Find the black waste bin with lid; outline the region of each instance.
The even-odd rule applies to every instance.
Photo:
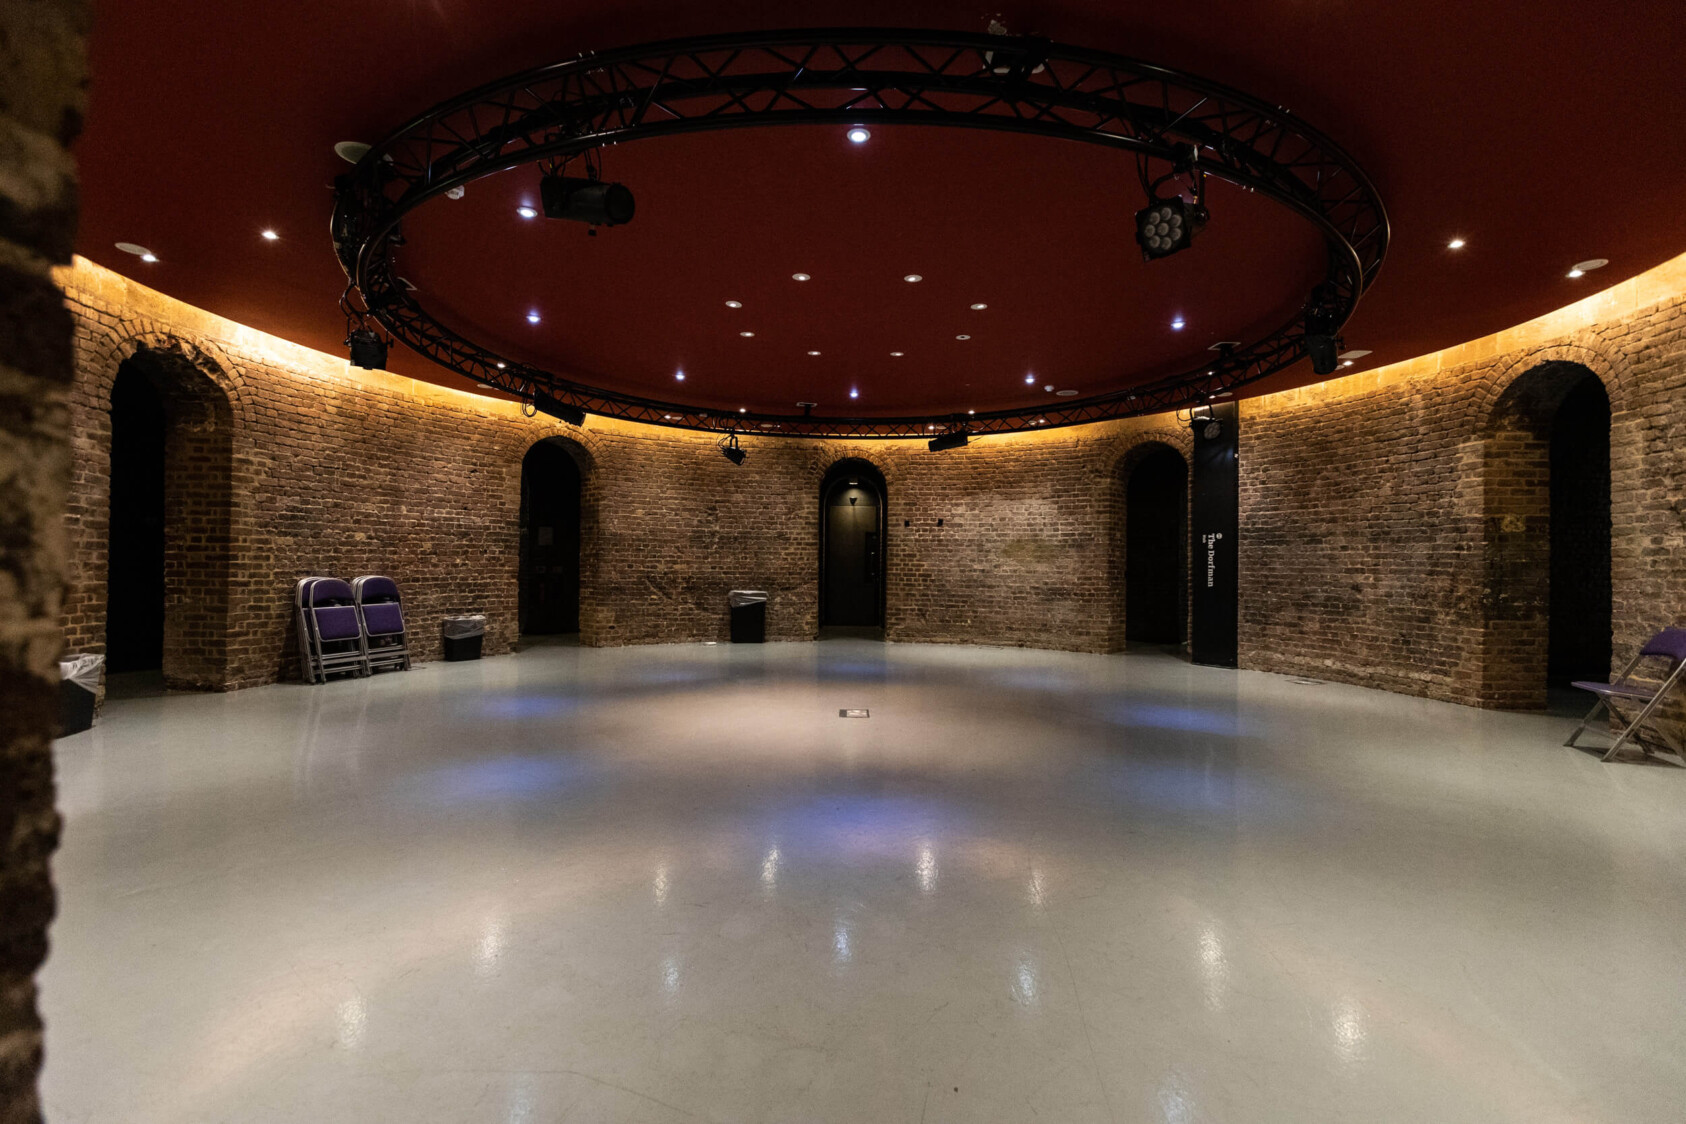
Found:
[[[482,614],[445,618],[443,622],[443,644],[445,660],[452,662],[480,659],[487,618]]]
[[[96,654],[68,655],[60,661],[59,722],[58,736],[62,737],[88,730],[93,722],[96,699],[104,663],[104,656]]]
[[[765,638],[765,614],[768,595],[765,591],[743,590],[733,590],[728,593],[730,612],[730,638],[733,643],[763,643]]]

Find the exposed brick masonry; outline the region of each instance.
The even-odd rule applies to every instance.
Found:
[[[817,629],[818,487],[829,465],[862,457],[882,471],[888,488],[887,633],[894,640],[966,641],[1108,651],[1123,645],[1124,479],[1139,457],[1164,444],[1188,454],[1188,430],[1163,417],[978,441],[968,448],[932,455],[919,443],[745,439],[748,462],[733,467],[704,435],[591,419],[583,429],[521,416],[513,405],[367,372],[234,326],[83,263],[63,278],[78,325],[71,585],[66,622],[74,647],[100,650],[110,381],[127,356],[147,353],[189,393],[201,425],[227,427],[227,441],[210,441],[186,488],[232,480],[222,521],[209,494],[198,506],[208,535],[181,538],[200,558],[171,560],[171,573],[226,589],[226,629],[194,634],[209,653],[172,651],[174,681],[229,688],[295,675],[287,595],[302,573],[390,572],[404,584],[423,657],[436,653],[438,616],[468,610],[491,616],[490,654],[514,642],[520,459],[536,440],[560,434],[583,468],[582,641],[595,645],[726,638],[725,590],[759,587],[771,592],[770,639],[809,639]],[[1242,662],[1245,667],[1305,673],[1480,705],[1533,706],[1543,701],[1549,498],[1546,489],[1549,415],[1573,381],[1594,372],[1611,394],[1616,653],[1680,613],[1686,594],[1679,411],[1682,309],[1679,294],[1584,329],[1449,368],[1402,367],[1242,403]]]
[[[0,1124],[23,1124],[41,1119],[35,1085],[43,1050],[33,977],[46,952],[46,932],[55,907],[47,864],[60,828],[53,804],[51,741],[55,724],[60,605],[65,559],[63,519],[68,473],[68,418],[64,393],[72,378],[71,326],[50,273],[51,265],[67,260],[75,232],[76,192],[73,165],[66,146],[79,130],[83,103],[86,10],[76,0],[37,0],[29,4],[0,3]]]

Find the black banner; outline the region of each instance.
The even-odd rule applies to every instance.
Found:
[[[1234,402],[1212,406],[1210,419],[1195,420],[1191,488],[1191,520],[1192,660],[1199,664],[1236,668],[1238,661],[1238,530],[1239,512],[1238,411]]]

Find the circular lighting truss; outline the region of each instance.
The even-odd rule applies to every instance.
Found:
[[[1337,334],[1380,269],[1390,236],[1386,212],[1369,178],[1336,144],[1288,112],[1226,86],[1114,54],[1029,38],[937,31],[857,28],[763,32],[681,39],[590,54],[490,83],[425,112],[376,145],[338,183],[332,231],[336,252],[365,310],[402,343],[451,371],[533,401],[538,395],[592,413],[667,426],[811,437],[927,437],[933,423],[980,434],[1054,427],[1177,409],[1220,397],[1296,362],[1306,353],[1305,314],[1261,339],[1237,343],[1185,373],[1045,408],[903,417],[849,417],[708,410],[587,386],[487,349],[437,322],[393,272],[404,217],[424,202],[500,171],[579,156],[606,145],[709,130],[802,124],[839,126],[922,125],[1000,130],[1103,145],[1134,156],[1142,184],[1183,181],[1197,194],[1201,177],[1212,176],[1273,199],[1315,225],[1328,248],[1325,279],[1305,300],[1320,334]]]

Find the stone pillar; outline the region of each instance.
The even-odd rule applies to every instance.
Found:
[[[72,324],[49,268],[70,261],[77,211],[74,167],[66,146],[79,130],[84,101],[86,5],[82,0],[0,0],[0,1124],[40,1121],[36,1082],[42,1056],[41,1026],[35,1003],[34,974],[46,954],[46,933],[55,906],[47,863],[60,829],[53,801],[51,744],[56,720],[56,700],[69,455],[66,391],[72,375]]]

